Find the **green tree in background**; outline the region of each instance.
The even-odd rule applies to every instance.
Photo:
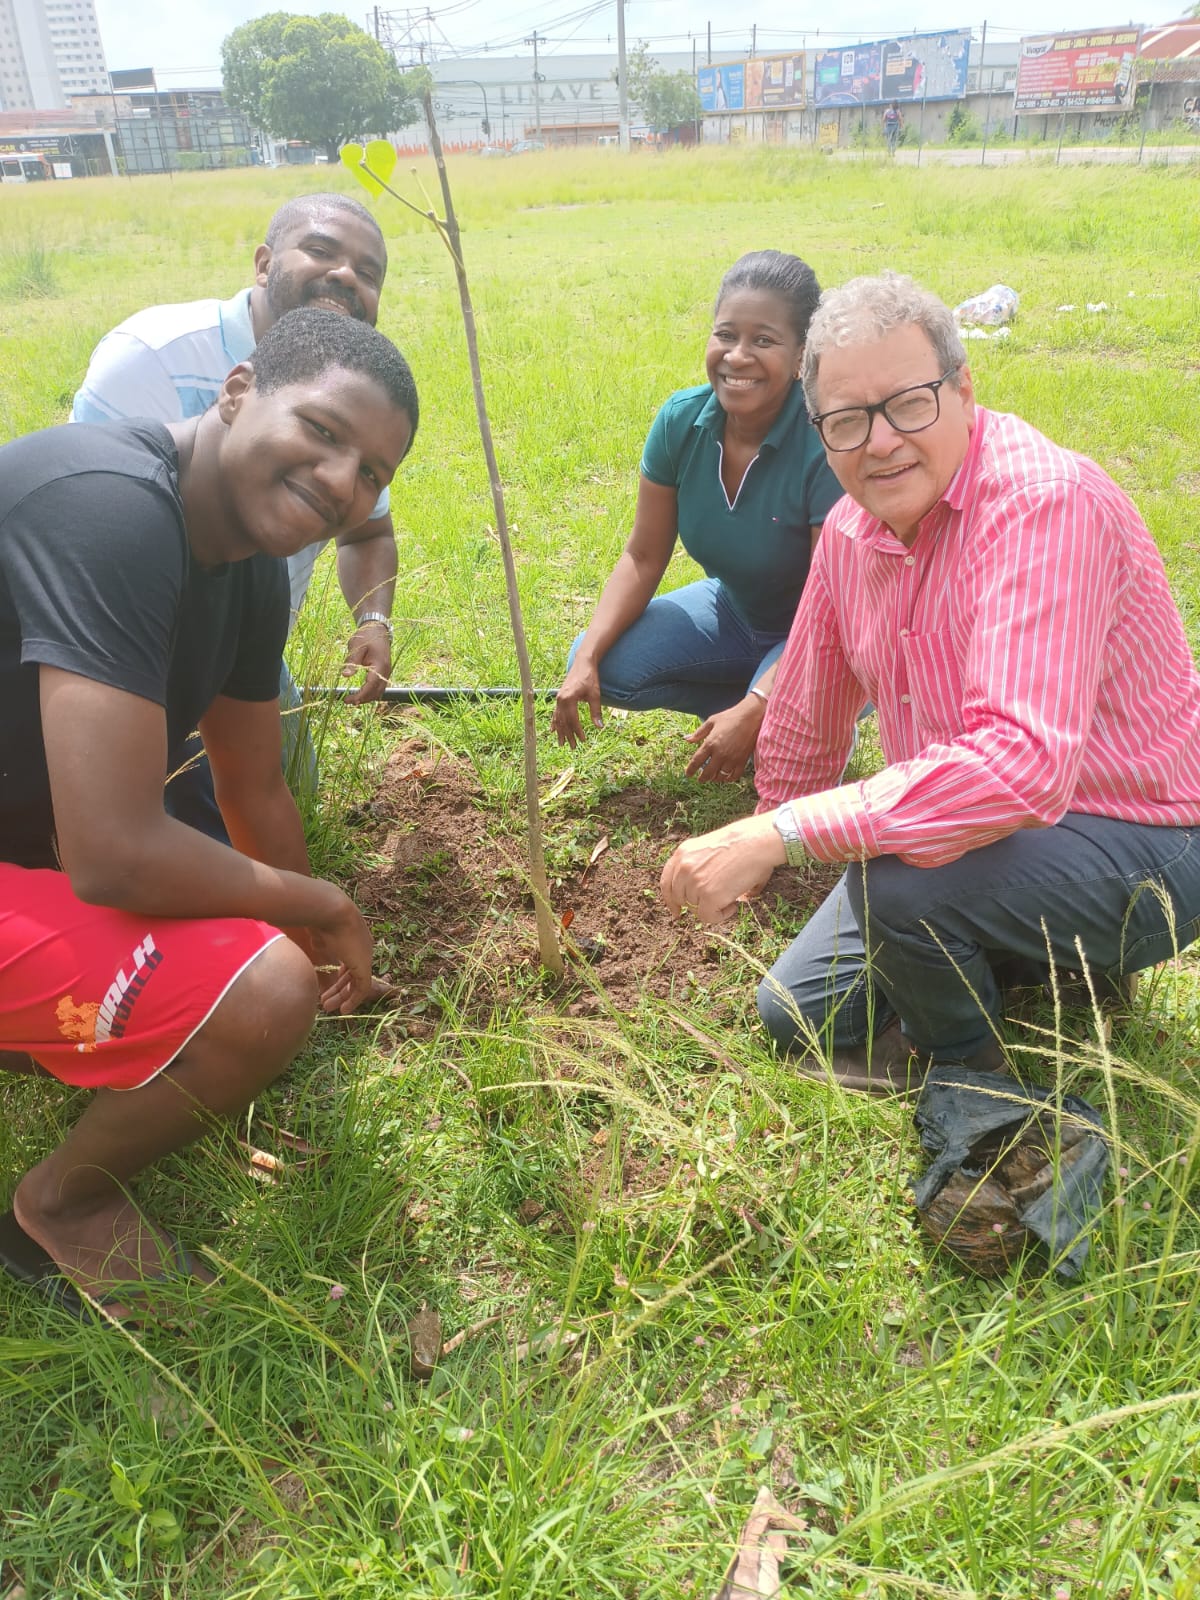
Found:
[[[638,108],[649,127],[656,132],[666,132],[698,119],[701,109],[699,96],[692,75],[682,70],[672,73],[660,69],[657,60],[649,54],[647,44],[643,41],[628,54],[626,90],[629,101]]]
[[[299,139],[325,148],[330,161],[337,161],[340,146],[349,140],[388,133],[416,120],[421,108],[411,86],[384,47],[348,18],[332,13],[303,17],[276,11],[242,25],[227,36],[222,45],[224,92],[229,104],[246,115],[252,123],[277,138]]]

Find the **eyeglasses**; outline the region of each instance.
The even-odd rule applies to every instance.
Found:
[[[936,380],[903,389],[874,404],[837,409],[812,417],[824,445],[833,452],[845,452],[859,448],[867,442],[876,416],[881,414],[896,431],[905,434],[915,434],[932,426],[940,416],[939,388],[962,370],[956,367]]]

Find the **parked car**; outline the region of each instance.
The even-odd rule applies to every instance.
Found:
[[[517,155],[544,151],[546,147],[543,141],[532,139],[523,139],[515,142],[510,148],[509,155]]]

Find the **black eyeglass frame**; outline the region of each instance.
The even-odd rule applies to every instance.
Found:
[[[925,431],[940,419],[940,388],[962,370],[961,366],[955,366],[936,380],[908,386],[873,404],[838,408],[810,417],[810,421],[817,430],[825,447],[835,453],[844,453],[861,448],[869,440],[875,417],[882,414],[892,428],[903,434],[910,435]],[[930,389],[935,401],[935,413],[931,419],[915,428],[905,428],[894,420],[886,408],[894,402],[920,389]],[[824,424],[828,419],[850,412],[865,413],[867,418],[866,432],[856,444],[836,446],[829,442],[824,431]]]

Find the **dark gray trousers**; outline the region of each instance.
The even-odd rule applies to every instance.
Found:
[[[1099,995],[1106,981],[1158,964],[1200,937],[1200,827],[1153,827],[1081,814],[1069,814],[1052,829],[1022,830],[938,868],[913,867],[890,855],[852,866],[760,985],[757,1005],[768,1031],[781,1050],[842,1049],[863,1044],[898,1015],[913,1046],[939,1061],[971,1056],[990,1038],[1001,1007],[999,975],[1013,963],[1078,972],[1087,964]]]

